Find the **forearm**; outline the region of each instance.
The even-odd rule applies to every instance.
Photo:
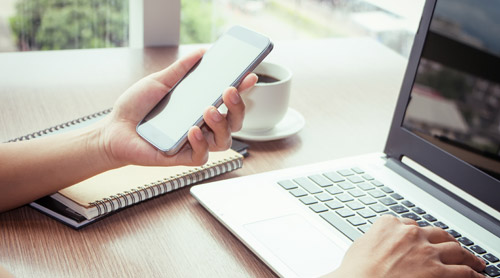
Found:
[[[99,124],[79,130],[27,141],[0,144],[0,211],[4,211],[27,203],[43,196],[48,195],[99,173],[115,167],[108,159],[102,150],[103,144],[100,134],[101,130]]]

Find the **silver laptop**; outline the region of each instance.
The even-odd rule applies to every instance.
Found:
[[[437,226],[449,232],[467,249],[485,260],[488,264],[485,272],[492,277],[500,276],[500,158],[500,32],[500,2],[491,0],[428,0],[425,5],[421,22],[413,47],[384,152],[308,165],[198,185],[190,189],[193,196],[278,275],[285,277],[317,277],[337,269],[350,243],[364,234],[380,215],[387,214],[415,219],[420,226]]]

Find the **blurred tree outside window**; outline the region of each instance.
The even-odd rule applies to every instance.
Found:
[[[301,40],[340,37],[349,37],[358,36],[372,37],[403,55],[407,56],[413,42],[414,31],[418,25],[423,0],[181,0],[180,44],[212,43],[226,30],[233,25],[237,24],[245,26],[267,35],[274,41],[285,40]],[[149,1],[143,0],[0,0],[0,51],[13,51],[118,47],[129,46],[129,1]]]
[[[218,17],[214,10],[215,6],[212,0],[181,0],[181,13],[180,36],[180,43],[183,44],[204,43],[208,43],[213,41],[217,38],[216,34],[216,30],[222,26],[224,22],[222,18]]]
[[[228,28],[236,24],[242,25],[269,36],[275,40],[303,39],[345,36],[355,33],[359,33],[346,24],[330,24],[338,20],[344,20],[344,12],[348,5],[342,4],[334,7],[319,0],[181,0],[181,16],[180,43],[209,43],[214,41]],[[333,16],[330,12],[338,14]],[[328,9],[324,9],[328,5]]]
[[[214,41],[226,30],[233,25],[242,25],[269,36],[273,41],[286,40],[298,40],[319,39],[337,37],[371,37],[377,40],[405,56],[409,54],[414,34],[419,23],[423,0],[181,0],[181,16],[180,43],[210,43]]]
[[[10,25],[15,44],[20,51],[31,50],[48,50],[115,47],[128,46],[129,36],[128,1],[118,0],[17,0],[15,4],[15,14],[9,18]]]

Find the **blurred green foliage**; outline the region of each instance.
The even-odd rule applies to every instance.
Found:
[[[200,43],[208,43],[212,42],[217,38],[219,34],[215,34],[215,30],[219,30],[223,23],[222,19],[215,16],[213,12],[213,0],[181,0],[181,13],[180,40],[181,44]]]
[[[10,25],[19,50],[48,50],[113,47],[127,46],[129,38],[129,6],[128,1],[120,0],[19,0],[16,4],[16,14],[9,19]],[[214,32],[224,23],[212,13],[213,5],[213,0],[181,0],[181,16],[180,39],[182,44],[197,43],[210,43],[219,35]]]
[[[9,21],[19,49],[24,50],[46,50],[87,48],[119,47],[128,45],[128,6],[128,1],[117,0],[19,0],[16,5],[16,13]]]

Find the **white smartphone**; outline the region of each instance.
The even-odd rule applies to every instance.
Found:
[[[225,33],[211,46],[200,60],[167,94],[147,115],[137,126],[136,130],[139,135],[158,149],[169,155],[176,154],[187,141],[187,133],[192,126],[200,126],[204,123],[203,118],[203,111],[210,106],[219,107],[222,103],[222,94],[225,89],[231,86],[237,87],[246,75],[252,72],[259,63],[271,52],[273,45],[269,38],[260,34],[240,26],[234,26]]]

